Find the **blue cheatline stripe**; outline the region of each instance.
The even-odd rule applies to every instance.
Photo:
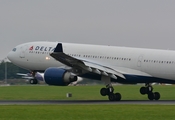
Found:
[[[58,43],[54,51],[55,52],[63,52],[62,43]]]
[[[80,76],[81,77],[95,80],[101,80],[101,75],[96,74],[92,73],[87,73]]]
[[[131,75],[126,74],[124,75],[126,79],[126,81],[136,83],[151,83],[155,82],[160,83],[166,83],[175,84],[175,80],[166,79],[154,77],[143,76]]]
[[[144,83],[151,83],[155,82],[160,83],[166,83],[175,84],[175,80],[164,79],[160,78],[152,77],[144,76],[140,76],[134,75],[126,74],[124,75],[126,79],[120,78],[119,77],[116,79],[112,79],[111,77],[111,81],[114,82],[116,82],[125,84],[129,84]],[[96,74],[92,73],[87,73],[82,75],[81,76],[81,77],[88,78],[88,79],[101,80],[101,75]]]

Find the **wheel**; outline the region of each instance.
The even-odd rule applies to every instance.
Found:
[[[140,90],[140,92],[142,95],[147,94],[147,88],[145,87],[141,87]]]
[[[114,93],[110,93],[108,96],[108,99],[111,101],[115,101],[116,99],[116,95]]]
[[[108,89],[104,88],[103,87],[100,91],[100,93],[103,97],[104,96],[108,95]]]
[[[160,98],[160,93],[158,92],[154,92],[154,98],[155,100],[159,100]]]
[[[39,82],[35,79],[31,79],[29,80],[30,84],[37,84]]]
[[[148,98],[149,100],[153,100],[154,98],[154,94],[151,92],[148,93]]]
[[[115,93],[115,99],[116,101],[120,101],[121,99],[121,94],[119,93]]]
[[[30,84],[33,84],[34,82],[33,78],[32,80],[31,78],[29,81]]]
[[[34,79],[34,84],[38,84],[38,80],[36,79]]]

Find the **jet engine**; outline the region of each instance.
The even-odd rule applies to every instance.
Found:
[[[62,86],[66,86],[72,82],[77,81],[77,76],[74,75],[70,72],[66,70],[61,68],[51,67],[47,69],[46,68],[44,75],[45,82],[50,85]]]

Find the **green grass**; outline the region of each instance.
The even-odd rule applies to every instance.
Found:
[[[54,86],[8,86],[0,87],[0,100],[108,100],[108,98],[106,97],[101,96],[99,92],[100,90],[103,86],[97,85],[99,86],[68,86],[64,87]],[[117,85],[119,86],[114,86],[115,90],[115,92],[120,92],[122,95],[122,100],[147,100],[147,96],[146,95],[142,95],[139,93],[140,85]],[[157,86],[152,86],[154,87],[154,91],[156,91],[160,92],[161,96],[161,100],[175,100],[175,87],[174,85],[170,86],[156,85]],[[72,97],[71,98],[67,98],[66,95],[66,93],[72,93]]]
[[[6,106],[0,106],[0,119],[3,120],[150,120],[148,119],[155,120],[174,120],[174,112],[175,106],[157,105],[35,105],[37,106],[32,105],[28,106],[29,105],[10,105]]]
[[[174,115],[175,105],[121,105],[116,105],[0,105],[0,120],[90,120],[132,120],[150,120],[148,119],[155,120],[174,120]],[[105,86],[69,86],[65,87],[51,86],[5,86],[0,88],[0,100],[104,100],[108,100],[107,97],[103,97],[99,94],[99,90]],[[147,100],[147,95],[140,95],[139,90],[141,86],[137,85],[120,85],[118,86],[114,86],[115,90],[122,94],[122,100]],[[155,91],[159,91],[161,94],[161,100],[175,100],[175,86],[171,86],[153,86]],[[72,93],[74,97],[68,98],[66,97],[66,93]]]

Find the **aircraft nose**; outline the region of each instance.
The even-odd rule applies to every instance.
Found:
[[[15,52],[16,54],[16,49],[14,49],[8,53],[7,56],[7,57],[11,62],[15,60],[16,56]]]
[[[7,57],[11,62],[13,58],[13,54],[12,51],[10,51],[7,56]]]

